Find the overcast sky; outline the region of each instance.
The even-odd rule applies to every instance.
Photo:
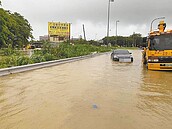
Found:
[[[17,12],[24,16],[30,23],[33,29],[33,34],[35,39],[39,39],[39,36],[43,35],[47,35],[48,32],[47,27],[49,21],[60,22],[68,22],[72,23],[71,32],[72,37],[79,37],[79,35],[83,35],[82,28],[82,24],[86,25],[85,26],[87,39],[92,39],[97,40],[103,38],[107,33],[107,14],[108,0],[2,0],[2,7],[7,10],[9,10],[13,12]],[[133,32],[142,34],[142,36],[146,36],[150,28],[150,24],[153,19],[159,17],[165,16],[165,21],[167,24],[167,28],[172,29],[172,0],[115,0],[115,2],[111,2],[110,19],[110,36],[116,35],[116,28],[115,21],[117,20],[121,21],[118,24],[118,35],[127,36],[133,34]],[[156,29],[159,21],[154,21],[153,27]]]

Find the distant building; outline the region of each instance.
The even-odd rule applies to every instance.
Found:
[[[39,36],[39,40],[42,41],[48,41],[49,39],[48,35],[43,35],[45,36]]]

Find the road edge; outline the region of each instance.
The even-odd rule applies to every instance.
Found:
[[[68,58],[56,60],[44,62],[39,63],[31,64],[26,65],[18,66],[7,68],[0,69],[0,77],[3,76],[10,75],[8,74],[13,74],[17,73],[24,72],[28,71],[42,68],[49,67],[62,64],[68,63],[76,61],[85,59],[90,58],[101,55],[109,53],[110,52],[107,52],[103,53],[97,53],[83,56]]]

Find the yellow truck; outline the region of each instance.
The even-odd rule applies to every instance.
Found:
[[[143,54],[143,64],[145,64],[149,70],[172,70],[172,30],[169,30],[165,31],[166,25],[167,24],[163,22],[165,21],[160,21],[159,25],[158,26],[158,30],[156,31],[152,31],[150,32],[148,37],[147,38],[147,46],[144,50],[142,54]]]

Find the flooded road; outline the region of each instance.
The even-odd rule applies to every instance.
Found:
[[[1,77],[0,78],[0,129],[172,129],[172,72],[148,71],[142,66],[141,59],[141,51],[139,50],[132,51],[134,58],[134,63],[123,63],[113,62],[110,58],[110,54],[107,54],[84,60],[47,68]]]

